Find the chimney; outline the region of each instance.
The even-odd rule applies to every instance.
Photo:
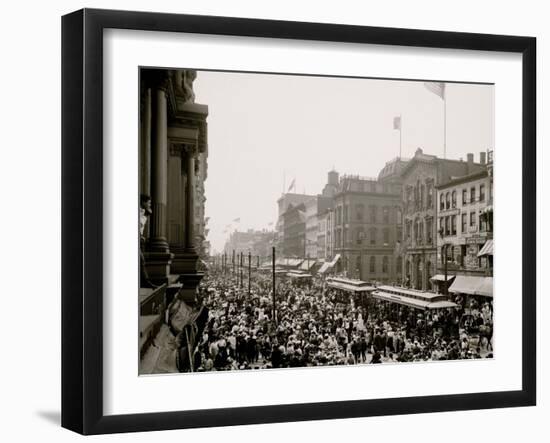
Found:
[[[486,152],[480,152],[480,163],[484,165],[485,163],[486,165]]]
[[[472,173],[473,167],[474,158],[474,154],[472,153],[468,153],[467,156],[467,172],[468,174]]]

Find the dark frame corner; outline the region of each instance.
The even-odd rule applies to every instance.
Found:
[[[62,426],[82,434],[94,434],[325,419],[525,406],[536,405],[536,38],[525,37],[401,29],[234,18],[86,9],[62,17]],[[516,391],[319,403],[186,411],[109,416],[103,415],[102,372],[102,114],[103,31],[110,28],[276,38],[512,52],[523,55],[523,210],[522,389]]]

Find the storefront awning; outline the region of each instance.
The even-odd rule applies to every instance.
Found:
[[[476,294],[488,297],[493,297],[493,277],[485,277],[484,276],[483,281],[479,287],[477,289]]]
[[[415,308],[426,309],[430,302],[411,298],[409,297],[393,294],[381,291],[374,291],[372,294],[373,297],[381,300],[399,304]]]
[[[326,262],[323,264],[318,272],[321,274],[325,273],[327,271],[333,267],[338,261],[340,258],[340,254],[336,254],[336,255],[332,261],[330,262]]]
[[[449,292],[454,293],[460,293],[464,294],[475,295],[477,287],[480,285],[483,277],[469,276],[456,276],[456,277],[453,283],[449,288]]]
[[[493,297],[493,277],[461,276],[456,276],[455,280],[449,288],[449,292],[472,295],[481,295],[489,297]]]
[[[299,269],[304,270],[308,270],[312,268],[315,265],[316,261],[315,259],[305,259],[299,267]]]
[[[493,256],[493,240],[491,239],[492,240],[487,240],[487,241],[477,255],[479,257],[481,257],[489,255]]]
[[[437,281],[441,282],[445,281],[445,276],[442,274],[437,274],[430,278],[430,280],[435,281]],[[455,276],[453,275],[447,275],[447,281],[451,281],[450,280],[455,278]]]

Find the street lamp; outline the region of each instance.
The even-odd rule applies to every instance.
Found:
[[[443,293],[446,297],[448,295],[447,280],[448,276],[447,275],[448,271],[447,266],[447,249],[449,245],[450,244],[446,242],[442,244],[442,250],[443,258],[442,256],[444,267],[444,282],[443,286],[444,290]],[[440,237],[443,239],[444,235],[444,231],[443,227],[440,227],[439,232]]]
[[[365,238],[365,232],[360,230],[357,242],[359,246],[359,279],[363,281],[363,254],[364,246],[363,242]]]

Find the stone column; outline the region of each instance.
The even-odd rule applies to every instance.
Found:
[[[149,195],[151,194],[151,129],[151,89],[147,86],[142,94],[141,127],[140,152],[140,179],[140,191],[142,194]]]
[[[149,253],[146,257],[148,271],[151,279],[159,283],[167,282],[171,260],[166,234],[167,190],[167,166],[168,152],[167,129],[167,111],[166,82],[160,81],[151,89],[152,113],[151,144],[151,188],[152,214],[150,218],[150,234]]]
[[[187,177],[185,195],[185,218],[187,222],[186,224],[185,239],[185,249],[187,254],[196,254],[195,237],[195,215],[194,211],[195,201],[195,154],[194,150],[189,150],[186,157],[187,163],[186,167]]]
[[[152,155],[151,162],[152,169],[151,173],[152,177],[151,188],[152,207],[153,213],[151,217],[151,250],[159,252],[168,252],[168,245],[166,237],[166,217],[167,195],[167,158],[168,154],[167,143],[167,108],[166,93],[164,89],[156,88],[153,91],[154,108],[153,125]]]

